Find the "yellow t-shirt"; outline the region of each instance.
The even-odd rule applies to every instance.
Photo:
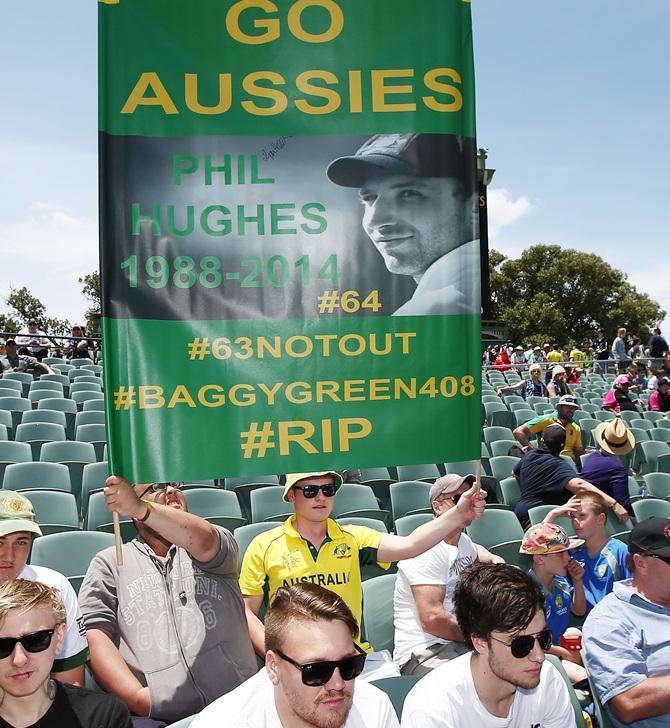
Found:
[[[556,350],[551,350],[547,355],[548,361],[554,363],[563,361],[563,356],[560,352]]]
[[[575,457],[574,447],[582,448],[581,429],[579,426],[573,423],[569,423],[565,426],[566,434],[566,438],[565,447],[561,454]],[[558,413],[554,412],[546,415],[542,415],[535,418],[526,423],[526,425],[532,434],[536,434],[539,442],[542,433],[548,425],[558,423]]]
[[[579,349],[573,349],[570,353],[570,361],[577,362],[583,362],[585,359],[585,353]]]
[[[386,569],[390,564],[377,561],[377,551],[384,534],[368,527],[350,525],[342,526],[332,519],[327,520],[327,536],[318,550],[301,536],[293,525],[294,516],[290,516],[282,525],[258,535],[251,543],[245,553],[241,569],[239,581],[241,591],[244,596],[256,596],[267,595],[270,603],[280,587],[308,581],[326,587],[339,595],[351,610],[359,625],[361,624],[362,606],[361,566],[376,563]],[[365,643],[362,648],[370,648]]]

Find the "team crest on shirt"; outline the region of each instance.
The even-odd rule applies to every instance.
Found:
[[[336,558],[339,559],[351,558],[351,550],[350,546],[345,543],[336,545],[333,552]]]
[[[563,600],[562,596],[558,593],[555,600],[556,606],[559,610],[562,609],[563,605]]]
[[[604,577],[606,572],[607,566],[608,565],[604,563],[599,565],[597,571],[598,575],[600,578]]]

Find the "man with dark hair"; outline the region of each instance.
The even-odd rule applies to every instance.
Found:
[[[579,405],[575,397],[570,394],[561,395],[556,405],[555,411],[544,415],[540,415],[517,427],[513,432],[514,437],[521,445],[525,452],[531,448],[531,437],[535,436],[539,445],[544,429],[553,424],[559,423],[565,429],[565,442],[562,454],[572,457],[577,457],[585,452],[581,437],[581,428],[572,421]],[[548,394],[551,393],[548,387]]]
[[[668,728],[670,721],[670,518],[653,517],[638,523],[630,532],[628,546],[629,556],[628,565],[633,574],[632,579],[615,582],[612,591],[590,612],[583,629],[586,665],[600,699],[616,727],[631,726],[638,728]]]
[[[589,491],[597,493],[603,497],[608,506],[612,508],[621,522],[628,520],[628,511],[612,497],[607,495],[579,476],[571,465],[559,456],[565,445],[565,429],[559,424],[553,424],[546,427],[543,432],[541,447],[526,452],[513,469],[513,475],[518,479],[521,493],[520,498],[515,508],[515,512],[525,530],[529,524],[528,512],[531,507],[542,505],[564,505],[573,494]]]
[[[20,352],[22,354],[34,357],[40,362],[47,356],[48,352],[49,341],[44,331],[38,329],[38,323],[35,319],[31,319],[27,323],[26,327],[22,328],[18,333],[16,337],[16,344],[21,347]]]
[[[479,286],[479,242],[476,238],[477,201],[474,171],[475,146],[473,139],[447,134],[382,134],[371,137],[352,155],[333,160],[326,172],[331,181],[343,187],[359,188],[364,209],[362,227],[381,255],[388,270],[392,273],[412,276],[417,284],[413,297],[397,310],[393,315],[417,315],[479,313],[481,306]]]
[[[519,569],[503,564],[474,564],[462,574],[454,596],[457,620],[465,641],[472,651],[434,670],[420,681],[408,694],[403,708],[402,727],[407,728],[491,728],[504,725],[513,728],[540,726],[544,728],[575,728],[575,718],[565,682],[554,666],[545,660],[545,653],[551,646],[551,631],[547,629],[544,614],[544,598],[537,584]]]
[[[9,338],[5,343],[5,356],[0,358],[0,373],[17,372],[38,372],[41,374],[54,374],[53,370],[47,365],[40,362],[34,357],[24,354],[19,354],[16,340]]]
[[[668,353],[669,348],[666,340],[661,334],[660,328],[656,327],[652,330],[652,335],[648,341],[649,357],[649,368],[659,368],[663,366],[665,357]]]
[[[398,722],[389,699],[382,691],[363,681],[354,682],[364,669],[365,654],[355,643],[358,625],[351,611],[339,596],[319,585],[307,582],[279,589],[267,612],[265,620],[266,667],[233,691],[215,701],[196,717],[190,728],[216,728],[225,724],[239,728],[258,728],[262,726],[280,726],[287,728],[397,728]]]
[[[604,371],[608,368],[603,362],[609,360],[611,354],[609,342],[606,336],[605,330],[603,328],[599,328],[597,334],[597,338],[594,344],[595,354],[594,371]]]

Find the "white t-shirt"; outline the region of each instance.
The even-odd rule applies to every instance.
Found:
[[[576,722],[566,685],[555,667],[546,660],[542,666],[540,682],[536,688],[528,689],[518,688],[508,717],[502,718],[491,715],[482,704],[475,689],[470,663],[472,656],[469,652],[435,669],[416,684],[409,693],[404,703],[401,728],[534,728],[575,728]]]
[[[425,585],[442,585],[446,586],[443,604],[444,610],[454,613],[453,596],[461,572],[477,559],[476,547],[466,534],[462,533],[456,546],[442,542],[415,558],[399,561],[394,596],[394,622],[395,626],[394,651],[394,661],[399,667],[409,660],[413,651],[420,650],[437,643],[443,644],[448,641],[423,631],[416,603],[410,586]]]
[[[264,668],[232,691],[217,699],[197,715],[191,724],[191,728],[218,728],[225,725],[237,728],[282,728],[282,724],[277,713],[274,696],[274,688]],[[357,680],[355,684],[353,704],[346,722],[342,728],[399,728],[399,724],[390,700],[384,692],[368,683]]]
[[[41,566],[26,565],[17,578],[39,582],[58,590],[65,606],[67,630],[62,650],[56,655],[53,672],[63,672],[85,664],[88,658],[88,644],[86,639],[82,616],[75,591],[66,577],[57,571]]]

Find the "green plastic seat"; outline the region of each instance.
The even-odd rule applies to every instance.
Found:
[[[363,601],[362,620],[362,629],[366,640],[373,646],[374,650],[379,651],[387,649],[392,653],[394,642],[394,612],[392,608],[396,574],[386,574],[362,582]]]
[[[507,456],[511,447],[515,446],[520,447],[519,443],[514,439],[508,439],[504,440],[496,440],[490,444],[491,457]],[[489,458],[489,468],[491,467]]]
[[[469,475],[474,475],[476,471],[476,461],[472,460],[467,460],[463,461],[460,461],[444,463],[445,470],[447,474],[457,474],[462,476]]]
[[[75,417],[75,438],[76,436],[77,428],[81,425],[93,424],[100,425],[105,425],[105,414],[103,411],[95,410],[93,411],[82,411],[77,413]]]
[[[540,505],[531,508],[528,510],[528,514],[531,525],[535,525],[542,522],[546,515],[556,506],[552,505]],[[564,517],[559,517],[553,521],[558,525],[562,526],[571,537],[575,537],[574,529],[570,518]],[[620,530],[624,529],[622,525]]]
[[[363,481],[374,480],[384,480],[390,478],[390,474],[388,468],[384,467],[374,467],[372,468],[365,468],[361,469],[361,476]]]
[[[507,455],[501,455],[503,456],[492,457],[489,462],[489,466],[491,469],[492,476],[499,482],[505,478],[512,476],[512,470],[519,461],[519,458]]]
[[[12,422],[12,426],[14,433],[21,422],[23,412],[32,409],[31,403],[27,398],[16,396],[0,396],[0,410],[5,410],[11,414]]]
[[[425,513],[432,513],[429,496],[431,485],[422,481],[400,481],[402,482],[392,483],[389,488],[393,521],[395,522],[401,517],[417,511]]]
[[[602,422],[609,421],[615,419],[615,415],[613,412],[605,410],[600,410],[594,413],[594,418]]]
[[[399,536],[407,536],[420,526],[433,520],[433,515],[430,513],[414,513],[409,515],[399,517],[395,522],[394,527],[395,533]]]
[[[276,483],[258,482],[251,482],[238,485],[233,489],[240,505],[243,517],[250,523],[252,522],[251,505],[250,495],[254,490],[269,487],[276,487]],[[227,486],[225,490],[229,490]]]
[[[63,441],[67,440],[65,428],[61,425],[45,422],[30,422],[32,423],[20,424],[17,428],[15,434],[15,440],[18,442],[25,442],[31,445],[33,460],[38,461],[40,458],[40,452],[43,444],[49,442]]]
[[[42,391],[52,391],[56,393],[52,396],[59,396],[64,394],[64,386],[59,382],[40,378],[39,380],[33,381],[30,385],[29,392]]]
[[[82,480],[80,502],[83,522],[85,522],[90,495],[95,492],[101,491],[105,486],[105,482],[110,474],[108,463],[104,461],[84,465],[82,472]]]
[[[86,412],[89,411],[104,411],[105,407],[104,403],[104,399],[94,399],[90,400],[83,401],[82,411]]]
[[[96,462],[96,455],[94,446],[89,443],[71,441],[47,443],[43,445],[40,458],[41,462],[52,462],[66,465],[70,474],[71,489],[77,501],[78,507],[80,507],[83,472],[84,467],[88,464]]]
[[[499,485],[503,502],[513,511],[520,499],[520,489],[518,480],[513,476],[499,480]]]
[[[63,397],[62,393],[51,390],[33,390],[28,393],[28,399],[34,409],[36,409],[40,401],[53,398]]]
[[[525,408],[517,410],[513,413],[517,427],[525,424],[536,417],[537,415],[536,411],[530,409]]]
[[[383,678],[378,680],[371,681],[371,684],[384,692],[389,698],[399,721],[401,720],[403,707],[407,695],[421,677],[417,675],[401,675],[399,676]]]
[[[427,480],[432,479],[431,482],[440,476],[440,472],[436,464],[426,464],[424,465],[411,465],[397,466],[398,480],[402,481],[417,480]]]
[[[492,426],[490,427],[484,427],[482,431],[484,440],[485,443],[490,444],[495,441],[500,440],[514,440],[512,429],[506,427]]]
[[[70,493],[53,490],[26,490],[21,493],[32,503],[35,513],[37,522],[42,530],[43,535],[78,530],[79,526],[78,508],[74,496]]]
[[[352,516],[348,516],[337,519],[338,524],[342,527],[349,525],[363,526],[380,532],[381,533],[388,533],[388,529],[383,521],[378,519],[365,517]]]
[[[87,391],[82,391],[71,393],[70,397],[77,405],[78,411],[82,411],[84,402],[90,400],[104,400],[104,396],[101,392],[93,391],[85,390]]]
[[[68,398],[51,398],[39,400],[37,409],[47,409],[65,412],[67,422],[66,431],[68,439],[73,439],[74,431],[74,421],[77,411],[77,406],[75,402]]]
[[[474,542],[486,548],[509,541],[521,540],[524,534],[523,530],[515,514],[511,511],[499,509],[486,509],[482,518],[472,522],[466,529],[467,533]]]
[[[55,382],[61,384],[64,393],[69,392],[69,386],[70,382],[68,376],[58,373],[52,374],[45,374],[41,375],[39,382]]]
[[[91,561],[96,554],[105,549],[114,546],[114,538],[113,534],[94,531],[71,531],[46,535],[36,539],[33,544],[30,563],[37,566],[42,566],[56,570],[68,578],[76,593],[78,593]]]
[[[93,444],[96,452],[96,457],[98,461],[104,460],[104,446],[107,440],[106,428],[104,424],[85,424],[77,427],[75,434],[76,440],[82,442],[87,442]]]
[[[505,542],[488,547],[488,549],[491,553],[504,559],[507,564],[515,566],[526,572],[532,567],[532,560],[530,556],[518,552],[523,541],[519,540]]]
[[[655,429],[655,424],[651,421],[647,419],[641,418],[638,413],[638,416],[630,421],[629,426],[650,431]]]
[[[241,569],[242,563],[246,549],[256,536],[280,525],[278,522],[262,522],[258,523],[252,523],[239,527],[234,530],[233,534],[238,546],[238,573]]]
[[[651,410],[647,410],[642,413],[642,418],[656,424],[662,420],[669,421],[664,419],[664,414],[660,412]]]
[[[77,378],[70,386],[70,396],[72,397],[75,393],[85,391],[89,391],[101,393],[102,389],[99,382],[80,381],[82,380]]]
[[[37,422],[41,422],[61,425],[65,430],[67,423],[65,413],[56,410],[36,409],[23,412],[22,417],[21,424],[27,424]]]
[[[3,479],[3,488],[11,490],[48,489],[62,490],[71,494],[71,486],[68,468],[61,464],[45,462],[21,462],[7,465]]]
[[[279,485],[279,476],[273,474],[273,475],[244,476],[232,477],[227,477],[224,479],[225,483],[225,488],[228,490],[235,491],[238,486],[252,484],[256,484],[260,483],[268,485]]]
[[[21,382],[16,380],[2,378],[0,381],[0,396],[7,396],[12,397],[14,396],[23,397],[23,386]]]
[[[277,521],[284,521],[289,515],[293,513],[293,509],[291,505],[283,500],[283,486],[268,486],[253,490],[250,494],[251,521],[256,523],[268,520]]]
[[[517,426],[517,421],[514,413],[506,409],[491,412],[486,418],[489,425],[492,426],[500,426],[513,429]],[[533,416],[536,416],[533,411]]]
[[[22,393],[25,398],[28,393],[30,385],[34,380],[33,374],[26,372],[8,372],[3,375],[3,379],[8,380],[13,380],[22,383]]]
[[[373,491],[369,486],[361,484],[343,484],[338,490],[334,502],[331,517],[338,518],[345,516],[357,516],[375,518],[385,521],[390,515],[388,511],[380,510],[377,500]]]
[[[103,368],[101,365],[90,363],[82,364],[80,368],[83,371],[89,371],[96,375],[100,376],[103,372]]]
[[[238,500],[233,492],[215,488],[205,487],[184,490],[184,495],[189,511],[215,524],[232,531],[241,526],[246,524],[246,519],[242,517]]]
[[[18,463],[32,462],[32,451],[29,444],[11,441],[0,440],[0,484],[2,483],[6,467],[11,464]]]
[[[653,516],[666,518],[670,518],[670,502],[659,498],[643,498],[632,503],[633,511],[638,522],[643,521]]]
[[[648,430],[644,431],[650,436],[650,439],[661,442],[670,443],[670,429],[656,427],[652,430]]]
[[[670,455],[670,447],[666,442],[649,441],[647,442],[640,442],[636,447],[640,457],[639,470],[640,476],[648,473],[658,471],[658,458],[664,455]]]
[[[92,493],[89,499],[85,528],[90,531],[102,531],[108,533],[113,533],[113,517],[111,512],[107,510],[104,493]],[[121,536],[124,544],[130,541],[138,534],[131,519],[121,518],[120,523]]]
[[[569,695],[574,714],[576,726],[578,728],[586,728],[584,717],[580,703],[572,684],[559,658],[554,655],[546,654],[545,657],[559,672],[564,682]]]
[[[670,495],[670,473],[660,472],[655,472],[653,473],[649,473],[643,476],[643,479],[647,488],[649,495],[658,498],[667,499]]]

